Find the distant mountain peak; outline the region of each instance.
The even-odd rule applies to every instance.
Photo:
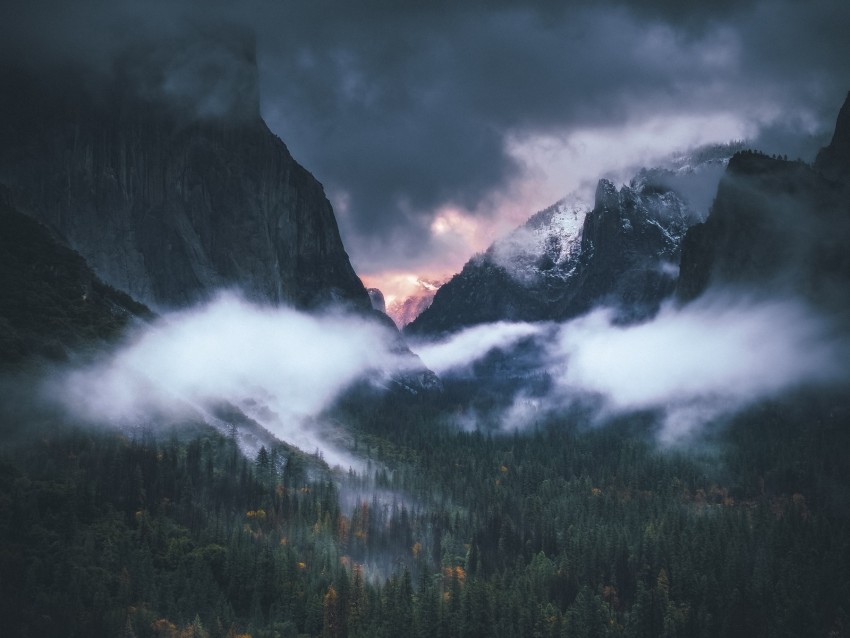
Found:
[[[414,289],[401,296],[391,297],[391,301],[387,304],[386,313],[391,317],[398,328],[402,329],[413,321],[430,306],[436,293],[445,282],[420,277],[415,280]]]
[[[656,167],[642,169],[625,185],[618,187],[611,179],[599,179],[592,203],[575,193],[532,215],[526,222],[492,244],[485,252],[472,257],[460,272],[437,293],[432,304],[406,330],[412,334],[440,334],[475,324],[501,320],[559,320],[573,317],[598,305],[616,306],[618,320],[633,321],[654,314],[662,300],[673,293],[678,272],[680,244],[688,228],[705,219],[729,159],[745,145],[735,140],[726,144],[711,144],[669,156]]]
[[[387,309],[383,292],[377,288],[371,287],[366,289],[367,290],[373,309],[386,314]]]
[[[528,282],[541,276],[551,276],[562,279],[569,276],[570,270],[568,263],[576,257],[581,238],[581,232],[585,218],[592,206],[577,195],[571,195],[532,216],[523,224],[492,244],[486,252],[488,258],[520,282]]]
[[[438,291],[431,306],[406,328],[413,335],[448,333],[467,326],[502,320],[527,321],[561,320],[576,316],[599,304],[618,306],[618,318],[627,321],[651,315],[673,290],[680,241],[690,223],[696,218],[688,205],[675,191],[647,181],[617,188],[609,179],[598,181],[594,205],[590,205],[576,197],[567,198],[535,214],[525,223],[468,261],[463,270]]]

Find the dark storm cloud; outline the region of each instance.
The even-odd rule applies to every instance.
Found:
[[[12,20],[4,23],[0,32],[0,69],[31,72],[57,93],[69,90],[74,83],[82,83],[97,96],[99,87],[114,87],[114,78],[121,77],[121,89],[133,92],[146,99],[161,100],[194,116],[213,117],[241,115],[244,105],[256,103],[257,85],[253,28],[209,4],[210,10],[195,16],[189,3],[167,3],[156,1],[143,5],[137,2],[102,2],[98,0],[83,0],[77,3],[64,3],[36,0],[11,11]]]
[[[144,49],[185,29],[232,22],[257,32],[263,112],[272,129],[282,137],[296,157],[323,182],[337,205],[347,245],[358,267],[375,271],[395,259],[415,268],[429,251],[442,250],[428,232],[436,208],[455,205],[485,217],[496,199],[521,183],[530,168],[509,151],[507,140],[551,134],[562,136],[587,127],[639,125],[648,118],[692,114],[737,113],[761,131],[760,144],[778,152],[810,154],[828,132],[850,82],[850,45],[846,36],[850,5],[844,0],[769,0],[698,2],[647,0],[640,2],[436,2],[428,3],[252,0],[248,2],[209,1],[141,2],[93,0],[71,3],[44,0],[17,4],[1,28],[3,59],[30,66],[71,58],[107,72],[116,53],[129,42]],[[191,81],[187,80],[175,89],[197,91]]]
[[[329,4],[311,4],[289,22],[285,37],[264,37],[264,103],[268,119],[332,192],[345,193],[350,211],[342,222],[356,248],[390,238],[410,262],[434,246],[422,238],[436,206],[452,203],[486,215],[493,193],[503,192],[524,175],[524,166],[506,151],[506,135],[535,135],[683,113],[740,112],[763,128],[759,142],[773,148],[786,143],[794,147],[784,152],[809,156],[823,140],[850,79],[850,48],[841,26],[850,20],[848,3],[829,0],[805,4],[779,1],[757,2],[684,3],[680,2],[534,4],[514,3],[446,5],[411,9],[388,3],[369,3],[334,12]]]
[[[371,37],[358,30],[331,30],[322,38],[294,42],[298,48],[268,53],[264,88],[270,119],[278,122],[291,144],[316,157],[309,164],[328,177],[331,185],[349,192],[355,209],[372,213],[353,220],[364,232],[388,228],[399,211],[425,212],[447,201],[473,209],[491,190],[520,175],[521,167],[504,150],[506,131],[534,131],[602,123],[628,116],[637,96],[666,90],[671,66],[678,65],[677,73],[684,76],[686,60],[672,64],[666,54],[676,48],[675,35],[661,26],[648,40],[625,10],[610,9],[602,20],[597,12],[582,8],[549,24],[540,13],[513,7],[489,12],[457,11],[428,21],[403,13],[404,21],[379,20],[373,25],[364,25]]]

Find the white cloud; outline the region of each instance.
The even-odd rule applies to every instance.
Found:
[[[205,306],[166,316],[102,362],[66,375],[62,383],[62,400],[77,413],[87,418],[120,424],[138,421],[156,412],[177,416],[190,412],[201,413],[224,401],[240,407],[275,435],[310,452],[320,449],[331,463],[348,461],[308,426],[310,420],[331,403],[348,385],[369,371],[394,366],[397,357],[388,350],[392,341],[383,327],[356,317],[340,314],[310,315],[287,308],[267,308],[251,305],[229,294]]]
[[[665,306],[654,320],[638,325],[615,325],[606,311],[600,310],[561,325],[500,322],[468,328],[438,343],[419,343],[414,348],[426,365],[440,375],[467,367],[495,349],[511,347],[526,338],[535,338],[545,354],[540,366],[552,375],[553,387],[546,396],[521,395],[502,418],[505,428],[520,427],[580,399],[598,407],[600,416],[647,409],[662,412],[660,440],[672,443],[699,431],[703,425],[754,403],[805,385],[847,381],[850,346],[846,338],[803,302],[794,300],[749,300],[714,294],[684,307]],[[210,415],[222,401],[235,405],[278,437],[309,452],[320,449],[331,464],[358,466],[356,460],[330,442],[327,427],[313,421],[350,383],[373,371],[404,368],[412,363],[391,350],[392,341],[383,327],[358,317],[340,314],[310,315],[286,308],[257,307],[228,294],[205,306],[164,317],[101,362],[66,374],[58,385],[60,399],[78,415],[96,421],[122,425],[144,422],[159,413],[178,418],[190,414]]]
[[[413,347],[427,367],[439,374],[470,365],[494,349],[509,347],[521,339],[541,333],[542,325],[523,323],[497,322],[473,327],[463,330],[440,342],[418,344]]]
[[[848,344],[831,325],[803,303],[793,300],[749,301],[711,294],[698,302],[678,309],[668,304],[652,322],[630,326],[613,325],[606,311],[597,311],[562,326],[557,340],[549,352],[553,363],[561,366],[563,373],[556,378],[559,394],[589,393],[601,396],[609,409],[620,412],[644,409],[662,409],[665,413],[661,437],[669,442],[686,435],[708,421],[802,385],[827,383],[848,377],[847,363]]]
[[[779,301],[747,304],[715,298],[678,309],[667,306],[653,321],[633,326],[612,326],[607,313],[599,311],[565,325],[561,330],[556,348],[568,363],[563,384],[606,395],[615,406],[622,408],[641,408],[663,405],[683,399],[716,397],[734,403],[747,402],[753,398],[772,395],[791,385],[807,380],[820,381],[831,378],[841,370],[839,351],[831,338],[828,325],[799,302]]]
[[[644,410],[660,412],[660,441],[671,443],[698,433],[703,426],[763,400],[802,387],[850,380],[850,344],[844,335],[804,302],[792,299],[758,300],[714,293],[682,308],[668,303],[653,320],[637,325],[612,324],[612,313],[602,309],[561,325],[496,323],[469,328],[440,343],[419,346],[417,350],[427,365],[442,373],[468,366],[494,348],[508,348],[524,337],[535,337],[543,355],[539,369],[549,372],[554,384],[544,397],[521,392],[500,418],[504,429],[527,426],[578,401],[602,424],[609,416]]]
[[[529,179],[536,184],[536,200],[528,203],[532,209],[542,209],[568,192],[575,191],[592,201],[595,186],[600,177],[607,177],[618,183],[626,183],[640,167],[660,165],[674,152],[715,143],[725,143],[731,140],[748,139],[758,134],[759,127],[753,118],[730,112],[718,112],[702,114],[667,113],[662,116],[652,116],[615,125],[579,128],[566,131],[561,134],[549,133],[508,137],[507,153],[528,167]]]

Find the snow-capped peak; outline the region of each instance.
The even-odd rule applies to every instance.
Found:
[[[503,238],[495,242],[488,251],[490,258],[519,280],[537,277],[544,273],[562,278],[569,276],[571,270],[562,268],[576,254],[581,238],[581,231],[587,213],[592,209],[592,205],[578,195],[571,194],[550,207],[535,214],[530,219]]]

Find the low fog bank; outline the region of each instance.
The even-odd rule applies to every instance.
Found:
[[[608,312],[600,310],[563,326],[551,350],[554,364],[563,364],[563,373],[556,376],[556,392],[566,396],[579,391],[602,396],[605,407],[615,413],[651,409],[665,411],[660,436],[666,442],[676,441],[716,419],[797,388],[838,383],[850,378],[847,362],[850,349],[846,336],[804,302],[791,299],[759,300],[715,292],[681,309],[667,304],[651,322],[630,326],[614,325]]]
[[[414,347],[427,365],[435,365],[443,374],[461,375],[498,348],[510,359],[510,349],[523,338],[533,335],[538,353],[538,372],[551,380],[542,392],[518,391],[511,405],[498,416],[502,430],[527,427],[548,415],[564,412],[578,405],[591,406],[592,420],[596,425],[625,414],[652,411],[660,415],[658,438],[665,443],[681,442],[701,433],[705,427],[755,404],[798,389],[836,385],[850,381],[850,340],[845,332],[805,302],[794,298],[760,299],[730,292],[714,291],[684,307],[666,304],[654,319],[638,325],[617,325],[614,312],[605,308],[557,326],[501,323],[473,327],[437,344]]]
[[[427,367],[439,375],[466,368],[495,349],[507,349],[522,339],[540,334],[544,329],[544,324],[497,322],[467,328],[439,341],[421,341],[412,345],[413,349]]]
[[[460,427],[511,430],[530,426],[550,416],[581,413],[594,425],[637,412],[659,414],[659,440],[669,443],[688,440],[706,427],[753,405],[801,388],[834,386],[850,381],[850,341],[846,332],[801,300],[755,298],[716,290],[687,306],[665,305],[654,319],[638,325],[618,325],[611,310],[599,310],[563,324],[494,323],[467,329],[441,341],[412,345],[426,366],[447,378],[465,379],[467,387],[492,385],[485,401],[469,402],[454,412]],[[404,371],[417,360],[395,349],[396,337],[376,322],[341,312],[307,314],[288,308],[259,307],[228,293],[205,305],[162,317],[95,362],[51,373],[42,390],[56,408],[86,422],[126,428],[163,421],[203,420],[222,431],[234,424],[261,430],[308,453],[319,452],[329,464],[363,472],[365,461],[352,455],[348,427],[323,416],[352,385],[366,378],[379,383],[391,371]],[[262,439],[246,436],[240,441],[247,455],[259,447]],[[494,380],[515,373],[510,383]],[[483,369],[490,370],[493,380],[483,379]]]
[[[280,439],[310,453],[318,451],[329,464],[359,469],[360,462],[347,453],[317,417],[352,383],[369,374],[395,369],[410,363],[391,351],[393,341],[386,328],[363,318],[337,311],[311,315],[283,307],[272,308],[253,305],[232,294],[225,294],[208,304],[169,315],[141,330],[121,346],[96,363],[51,376],[47,393],[73,414],[86,421],[123,427],[164,417],[172,419],[200,417],[219,429],[228,427],[226,413],[236,410]]]

